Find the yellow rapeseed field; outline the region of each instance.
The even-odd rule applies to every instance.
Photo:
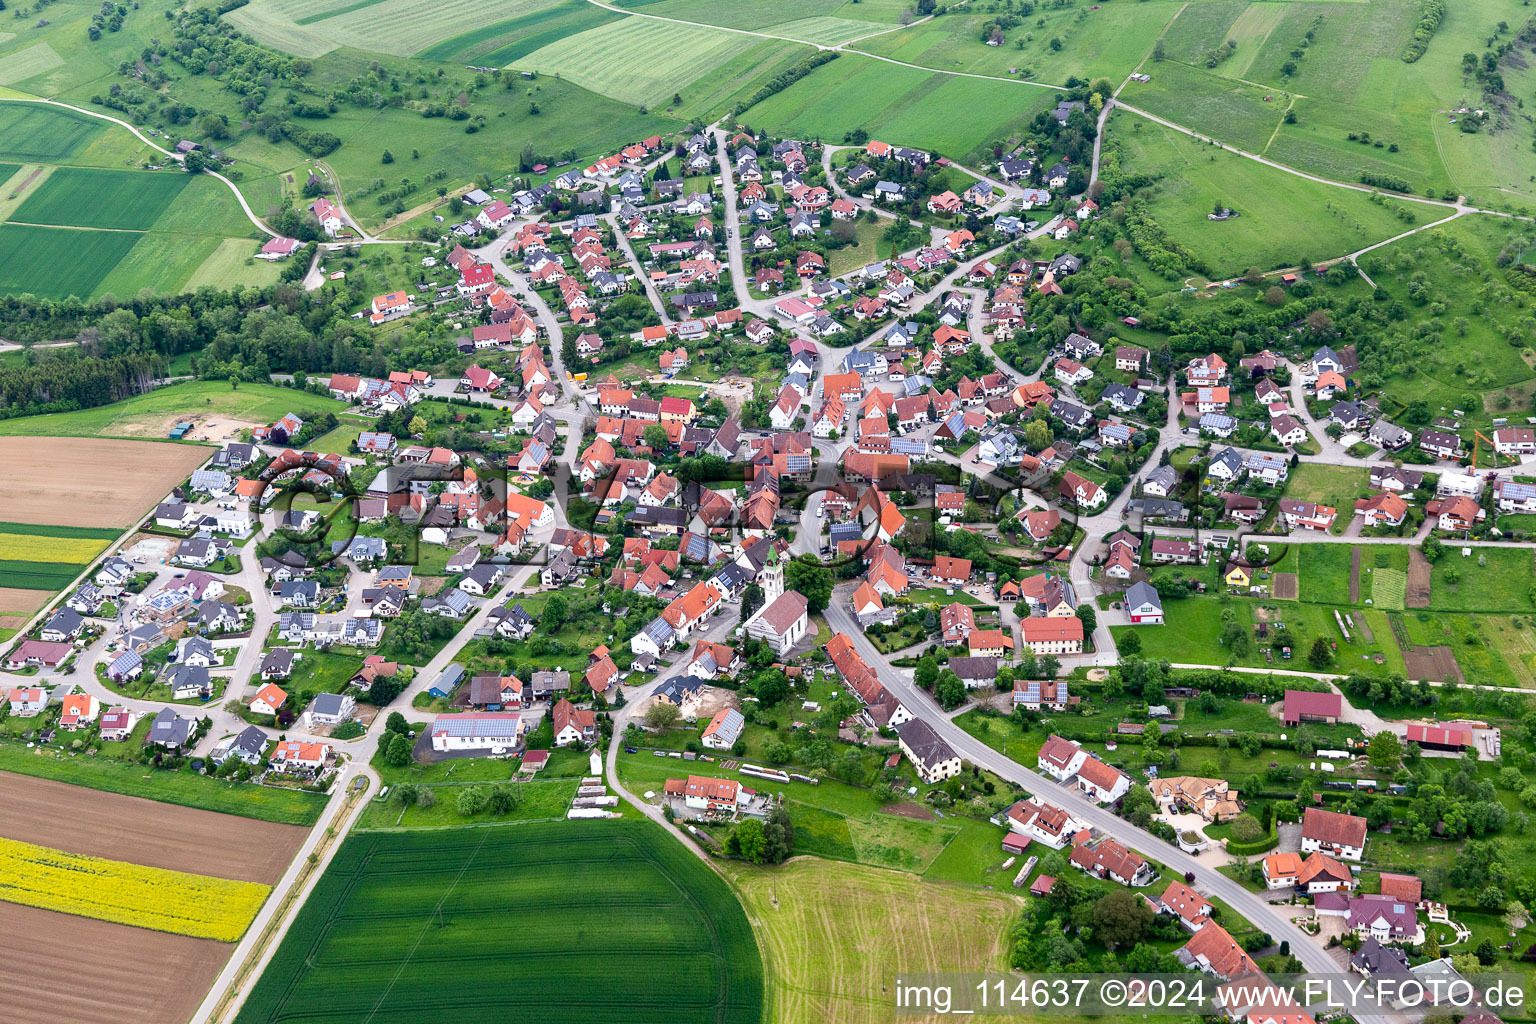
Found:
[[[160,931],[234,943],[242,936],[270,891],[270,886],[252,882],[229,880],[75,854],[0,837],[0,900]]]
[[[0,533],[0,560],[85,564],[106,547],[108,541],[102,539],[54,537],[23,534]]]

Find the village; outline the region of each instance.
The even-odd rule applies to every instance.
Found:
[[[1084,264],[1074,236],[1099,213],[1089,192],[1065,193],[1074,169],[1012,154],[958,193],[946,158],[881,142],[840,149],[713,127],[676,140],[648,139],[530,189],[475,190],[419,289],[381,294],[356,315],[374,330],[427,315],[455,317],[466,366],[456,376],[415,369],[273,382],[341,401],[359,426],[344,451],[309,447],[333,427],[291,412],[221,443],[53,604],[32,618],[3,652],[7,742],[334,797],[357,779],[498,761],[526,780],[572,770],[581,787],[559,814],[573,821],[622,816],[621,797],[710,854],[741,850],[755,823],[796,819],[810,789],[864,779],[925,822],[959,804],[986,812],[988,878],[1030,894],[1038,926],[1087,886],[1135,889],[1138,937],[1156,934],[1141,908],[1178,925],[1177,962],[1233,981],[1285,967],[1427,977],[1469,973],[1498,917],[1525,928],[1523,896],[1496,886],[1471,923],[1440,894],[1468,886],[1441,864],[1427,891],[1400,837],[1432,847],[1499,832],[1500,822],[1407,821],[1392,800],[1475,794],[1504,754],[1493,715],[1450,705],[1458,654],[1398,680],[1442,684],[1449,721],[1351,687],[1349,658],[1386,665],[1360,600],[1357,548],[1349,606],[1304,631],[1268,614],[1272,601],[1295,601],[1313,551],[1393,544],[1401,559],[1532,560],[1496,523],[1536,510],[1533,428],[1503,423],[1467,451],[1453,412],[1407,429],[1356,381],[1353,349],[1297,339],[1294,352],[1211,352],[1188,360],[1041,322],[1037,304],[1071,292]],[[875,261],[846,258],[860,230],[898,224],[914,244]],[[357,233],[337,199],[317,198],[310,209],[339,254]],[[1194,619],[1215,621],[1220,650],[1204,661],[1184,632]],[[1221,752],[1196,775],[1179,774],[1179,742]],[[1369,586],[1385,600],[1396,564],[1380,563]],[[299,249],[278,238],[262,251],[279,260]],[[1245,1005],[1231,1019],[1272,1020]]]

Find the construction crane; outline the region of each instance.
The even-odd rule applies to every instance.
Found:
[[[1478,461],[1481,443],[1487,442],[1493,452],[1494,464],[1494,468],[1497,468],[1497,451],[1493,442],[1479,431],[1474,428],[1475,441],[1474,442],[1474,456],[1472,462],[1472,467],[1475,473],[1478,468]]]

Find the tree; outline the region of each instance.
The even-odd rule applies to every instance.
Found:
[[[408,431],[413,435],[422,435],[426,430],[428,425],[425,419],[419,415],[412,417],[408,425]]]
[[[395,159],[393,154],[389,149],[385,149],[382,155],[381,162],[384,164],[392,164]]]
[[[490,788],[488,799],[488,806],[493,815],[503,815],[511,811],[516,804],[516,796],[513,787],[506,783],[499,783]]]
[[[666,428],[658,423],[652,423],[645,428],[642,435],[646,444],[653,449],[659,451],[663,450],[667,447],[669,440]]]
[[[183,167],[186,172],[190,174],[198,174],[205,170],[207,162],[201,151],[193,151],[185,155],[183,162]]]
[[[796,591],[806,598],[808,612],[814,614],[824,611],[830,602],[833,584],[833,575],[830,569],[810,562],[795,560],[786,565],[785,581],[787,590]]]
[[[1142,645],[1138,634],[1134,632],[1129,632],[1119,639],[1117,644],[1120,655],[1125,656],[1137,655],[1142,651]]]
[[[1529,925],[1530,921],[1530,916],[1526,906],[1516,899],[1508,904],[1502,919],[1505,928],[1512,937]]]
[[[488,802],[488,796],[483,786],[463,787],[456,798],[456,810],[461,817],[472,817],[485,809]]]
[[[934,689],[934,697],[945,710],[951,710],[965,701],[965,685],[954,672],[946,670],[940,675]]]
[[[1053,434],[1048,423],[1043,420],[1032,419],[1025,424],[1024,435],[1026,445],[1034,452],[1042,451],[1051,445],[1053,440]]]
[[[1091,920],[1094,935],[1107,949],[1128,948],[1145,936],[1151,925],[1154,915],[1150,907],[1140,895],[1123,888],[1117,888],[1094,903]]]
[[[1264,835],[1264,830],[1258,821],[1253,815],[1245,813],[1238,816],[1231,821],[1229,832],[1231,838],[1241,843],[1254,842]]]
[[[1387,770],[1396,766],[1401,759],[1402,751],[1400,739],[1392,732],[1383,728],[1370,738],[1368,756],[1371,764],[1379,770]]]
[[[737,825],[733,833],[736,845],[742,857],[754,863],[764,863],[767,851],[767,840],[764,822],[754,818],[748,818]]]
[[[385,727],[386,732],[402,734],[409,732],[409,726],[403,715],[400,712],[396,711],[390,713],[386,720]]]
[[[1331,648],[1327,640],[1320,635],[1314,640],[1308,656],[1309,665],[1317,670],[1329,667],[1333,664],[1333,656]]]
[[[765,834],[765,855],[768,863],[780,863],[792,855],[794,847],[794,834],[789,812],[781,803],[771,811],[764,828]]]
[[[1092,604],[1085,601],[1080,603],[1076,611],[1076,616],[1082,621],[1084,636],[1091,636],[1097,625],[1096,611]]]
[[[680,710],[676,705],[662,701],[657,701],[647,709],[644,716],[646,724],[650,727],[658,730],[673,727],[680,719]]]
[[[1494,964],[1498,957],[1497,949],[1490,939],[1486,938],[1476,947],[1475,955],[1480,963],[1485,967]]]
[[[1278,307],[1284,303],[1286,296],[1284,290],[1278,286],[1272,286],[1264,292],[1263,298],[1266,304],[1274,307]]]
[[[404,767],[411,763],[412,745],[406,735],[396,732],[391,735],[385,750],[385,757],[386,763],[393,767]]]
[[[939,678],[939,670],[936,660],[931,656],[925,656],[919,660],[914,672],[914,682],[923,689],[931,691]]]

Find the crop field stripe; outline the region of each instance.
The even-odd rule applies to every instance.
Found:
[[[0,560],[0,587],[37,590],[59,590],[80,574],[82,563],[56,563],[13,560]]]
[[[373,831],[349,837],[240,1013],[240,1023],[308,1020],[314,999],[324,994],[330,1024],[386,1024],[431,1004],[440,1010],[476,1011],[487,1024],[546,1017],[550,1020],[756,1024],[762,1019],[761,961],[753,931],[729,888],[678,842],[643,821],[574,823],[563,821],[483,827],[476,842],[461,828],[392,832]],[[514,971],[527,990],[513,1011],[499,993],[457,983],[460,977],[483,977],[486,969]],[[587,920],[610,902],[623,908],[600,923],[601,949],[594,948],[591,930],[578,926],[540,943],[541,922]],[[634,982],[623,991],[602,983],[612,976],[616,957]],[[501,934],[509,913],[531,932],[509,943]],[[397,966],[382,996],[376,981],[393,961]]]
[[[105,540],[115,539],[124,531],[108,528],[65,526],[8,522],[0,521],[0,534],[21,534],[39,536],[69,538],[87,538]]]
[[[159,931],[227,942],[238,941],[270,892],[270,886],[188,873],[71,853],[0,837],[0,900]]]
[[[72,538],[0,532],[0,562],[15,559],[24,559],[55,564],[62,563],[86,564],[106,546],[106,541],[98,538]]]
[[[125,171],[92,168],[60,167],[17,210],[10,219],[16,223],[78,227],[148,230],[192,180],[189,175],[171,172]]]
[[[27,161],[51,161],[73,156],[92,138],[104,130],[104,122],[65,110],[44,108],[27,104],[0,104],[0,156]]]
[[[133,233],[35,227],[0,223],[0,290],[9,293],[31,293],[44,298],[64,299],[72,295],[88,299],[99,284],[137,242],[140,236]]]
[[[339,8],[302,17],[295,19],[295,24],[305,26],[326,20],[326,19],[368,7],[384,1],[382,0],[358,0],[358,1]]]

